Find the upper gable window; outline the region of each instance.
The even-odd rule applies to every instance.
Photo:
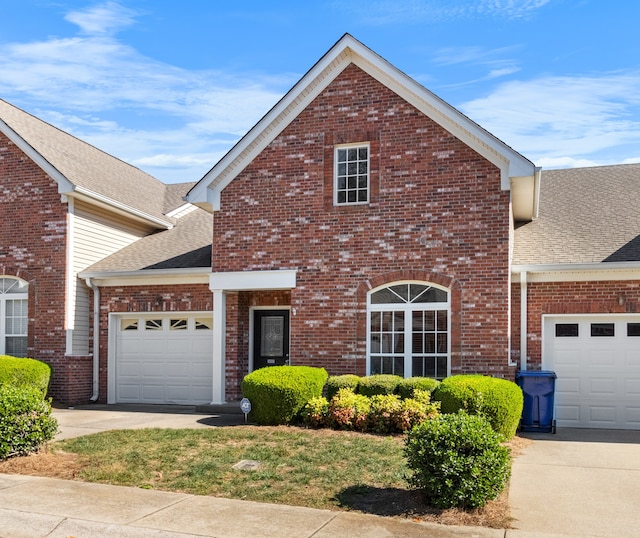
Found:
[[[369,143],[344,146],[339,146],[335,148],[335,204],[340,205],[363,204],[369,203]]]

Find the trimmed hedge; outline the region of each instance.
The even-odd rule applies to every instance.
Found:
[[[351,389],[355,394],[357,391],[358,385],[360,381],[360,377],[354,374],[344,374],[346,375],[332,376],[329,377],[326,384],[326,389],[327,399],[330,400],[338,393],[339,389],[344,388]]]
[[[288,424],[300,411],[307,402],[315,397],[320,397],[329,374],[324,369],[305,366],[272,366],[259,369],[245,376],[242,382],[242,390],[243,396],[249,399],[253,405],[249,416],[251,420],[259,424],[268,425]]]
[[[440,382],[432,395],[432,399],[441,403],[440,409],[442,413],[457,413],[460,409],[475,415],[481,415],[487,418],[493,429],[507,439],[511,439],[515,434],[522,414],[523,404],[523,394],[521,388],[515,383],[504,379],[472,374],[474,375],[458,375],[447,378]]]
[[[361,377],[358,386],[357,392],[365,396],[384,395],[394,394],[399,384],[403,378],[397,375],[385,374],[377,374],[375,375]]]
[[[408,433],[405,443],[405,455],[408,461],[408,467],[414,472],[407,480],[414,487],[424,491],[431,505],[441,508],[459,507],[466,508],[480,508],[488,501],[496,498],[504,488],[510,476],[510,454],[508,449],[501,445],[502,436],[495,432],[484,417],[469,415],[463,412],[455,414],[441,415],[418,425]]]
[[[33,387],[39,390],[43,398],[45,397],[48,389],[52,370],[48,364],[34,359],[26,358],[19,358],[3,355],[0,358],[0,386],[7,385],[22,387],[23,386]]]
[[[411,398],[413,397],[416,390],[426,391],[431,393],[435,390],[439,383],[436,379],[424,377],[413,377],[409,378],[403,379],[398,384],[396,391],[402,399]]]
[[[39,388],[25,386],[17,387],[6,384],[0,385],[0,460],[15,456],[24,455],[39,449],[41,445],[50,440],[55,436],[58,427],[56,419],[51,416],[51,402],[44,399]]]

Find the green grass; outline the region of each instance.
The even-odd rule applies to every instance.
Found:
[[[328,430],[310,430],[292,427],[221,427],[209,429],[164,429],[116,430],[59,442],[52,445],[52,451],[63,451],[78,454],[82,469],[76,478],[88,481],[275,503],[331,509],[351,504],[354,494],[376,491],[407,491],[405,476],[408,471],[403,453],[403,438],[378,436]],[[257,460],[261,464],[258,470],[234,470],[233,465],[242,460]]]

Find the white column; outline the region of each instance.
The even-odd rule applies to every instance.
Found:
[[[214,288],[213,293],[213,377],[212,404],[218,404],[225,403],[225,383],[226,379],[225,364],[225,338],[226,300],[226,296],[223,290]]]
[[[528,299],[527,288],[527,272],[523,270],[520,274],[520,289],[521,293],[520,302],[521,310],[520,317],[521,315],[520,334],[520,353],[521,357],[520,364],[520,370],[527,371],[527,332],[528,328],[527,317],[528,307],[527,303]]]

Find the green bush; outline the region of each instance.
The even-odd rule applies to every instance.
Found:
[[[326,390],[327,399],[330,400],[336,395],[339,389],[344,388],[349,388],[355,393],[357,392],[357,388],[360,381],[360,377],[354,374],[345,374],[347,375],[331,376],[327,379]]]
[[[24,455],[35,451],[54,437],[57,431],[57,420],[51,416],[51,402],[44,399],[39,388],[25,386],[19,387],[3,384],[0,388],[0,460],[15,456]]]
[[[0,386],[4,385],[21,386],[30,386],[38,389],[41,393],[43,398],[46,396],[51,376],[51,368],[48,364],[34,359],[26,358],[18,358],[4,355],[0,357]]]
[[[495,432],[485,418],[460,412],[456,414],[443,415],[421,423],[410,431],[405,442],[405,455],[412,473],[408,480],[413,487],[423,490],[431,504],[439,508],[459,507],[464,508],[478,508],[484,506],[486,502],[497,497],[504,488],[510,476],[510,457],[509,450],[500,444],[501,436]]]
[[[245,376],[242,382],[242,390],[243,396],[249,399],[252,404],[250,419],[259,424],[266,425],[289,424],[310,399],[316,397],[320,397],[329,374],[324,369],[305,366],[273,366],[259,369]]]
[[[397,394],[376,394],[370,398],[370,408],[368,424],[370,430],[376,433],[391,433],[396,431],[396,426],[397,418],[402,408],[400,398]]]
[[[397,431],[402,432],[408,431],[417,425],[429,419],[436,417],[439,412],[439,403],[430,403],[430,392],[417,389],[414,393],[414,398],[406,398],[402,400],[400,408],[395,417],[395,427]]]
[[[300,413],[301,419],[304,425],[313,428],[321,428],[327,425],[329,408],[329,403],[327,399],[321,396],[312,398],[304,405]]]
[[[503,379],[479,375],[459,375],[444,379],[437,387],[433,394],[432,399],[441,403],[441,413],[455,413],[462,409],[471,414],[476,414],[485,416],[495,431],[501,434],[507,439],[511,439],[515,434],[522,414],[523,402],[523,393],[516,383]]]
[[[397,375],[385,374],[370,375],[372,376],[361,377],[358,386],[357,392],[365,396],[369,396],[390,394],[394,394],[398,385],[403,378]]]
[[[363,395],[355,394],[351,389],[345,388],[341,388],[338,392],[331,400],[329,404],[328,417],[327,422],[333,428],[340,429],[364,431],[367,429],[371,404],[369,398]]]
[[[421,377],[412,377],[410,378],[402,379],[399,383],[396,391],[402,399],[412,398],[415,390],[427,391],[431,394],[439,384],[439,382],[433,378]]]

